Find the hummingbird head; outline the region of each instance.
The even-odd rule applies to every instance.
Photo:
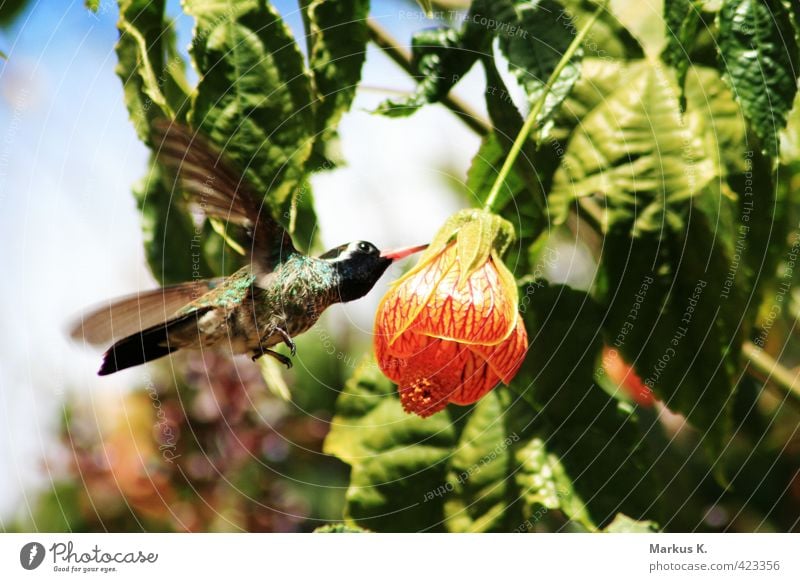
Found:
[[[334,265],[338,277],[340,298],[342,302],[348,302],[362,297],[368,293],[392,262],[424,249],[426,245],[381,252],[375,245],[366,241],[355,241],[335,248],[318,257]]]

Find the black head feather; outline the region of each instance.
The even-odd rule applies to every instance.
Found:
[[[381,256],[380,250],[371,243],[364,241],[357,241],[334,248],[319,257],[329,262],[335,267],[341,302],[347,302],[360,298],[367,294],[394,260]]]

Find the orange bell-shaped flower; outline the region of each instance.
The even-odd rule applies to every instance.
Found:
[[[524,359],[528,343],[526,331],[517,307],[518,295],[515,279],[502,262],[492,244],[482,246],[473,232],[487,232],[485,228],[467,226],[463,217],[459,229],[452,237],[441,236],[429,248],[416,267],[399,280],[381,301],[376,315],[374,344],[378,364],[387,376],[398,384],[401,402],[405,410],[426,417],[441,410],[449,403],[465,405],[476,402],[500,382],[508,384],[516,374]],[[470,216],[487,222],[486,214],[471,212]],[[484,257],[474,249],[485,248]],[[488,215],[495,222],[502,219]],[[453,228],[452,220],[445,228]]]

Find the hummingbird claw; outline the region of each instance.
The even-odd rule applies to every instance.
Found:
[[[252,360],[255,362],[264,355],[269,355],[271,356],[287,367],[287,369],[292,369],[293,364],[290,358],[284,355],[270,349],[266,348],[262,348],[263,351],[260,353],[256,353],[252,356]]]
[[[292,357],[296,356],[296,345],[289,334],[283,329],[279,327],[275,327],[275,332],[279,334],[282,338],[284,343],[290,350]]]

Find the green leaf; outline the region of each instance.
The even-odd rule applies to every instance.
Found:
[[[147,175],[133,190],[142,218],[142,227],[145,250],[145,256],[151,271],[160,284],[165,285],[189,281],[209,277],[211,272],[205,260],[201,244],[202,236],[194,224],[191,215],[178,201],[176,194],[168,185],[171,181],[166,179],[159,164],[153,162]]]
[[[719,30],[718,47],[721,67],[746,117],[761,140],[767,154],[775,159],[779,149],[779,133],[785,126],[788,113],[791,109],[797,90],[798,66],[800,62],[797,40],[788,12],[780,0],[725,0],[719,15]]]
[[[120,13],[118,27],[120,36],[115,48],[118,60],[116,71],[123,84],[125,102],[132,122],[137,133],[144,142],[150,143],[151,121],[157,118],[181,119],[188,104],[188,87],[184,75],[185,64],[176,51],[174,31],[164,18],[165,0],[119,0]]]
[[[520,438],[519,434],[509,432],[504,416],[507,412],[508,402],[502,402],[496,391],[487,395],[476,404],[468,416],[460,434],[460,438],[448,460],[449,470],[443,487],[445,495],[444,511],[448,531],[463,532],[507,531],[512,524],[510,518],[514,514],[511,505],[517,496],[515,485],[509,474],[513,459],[511,448]],[[518,516],[513,521],[520,521]]]
[[[605,10],[595,22],[585,39],[583,45],[585,56],[592,58],[628,60],[643,58],[644,54],[641,44],[617,18],[612,10]],[[598,5],[595,0],[559,0],[567,13],[559,15],[571,25],[573,35],[584,26],[587,20],[594,14]]]
[[[541,516],[541,510],[560,510],[569,518],[591,531],[596,529],[582,500],[575,491],[572,481],[557,456],[548,451],[545,441],[534,437],[515,451],[515,460],[519,470],[514,473],[514,479],[521,493],[524,506],[523,512],[528,518]],[[525,523],[527,529],[533,527],[534,523]]]
[[[195,41],[192,46],[193,59],[200,77],[191,112],[191,122],[215,143],[241,168],[245,170],[251,182],[264,193],[266,201],[276,219],[288,226],[285,214],[291,207],[296,192],[305,175],[305,164],[311,152],[314,138],[314,120],[309,79],[304,68],[303,58],[290,32],[279,15],[270,4],[261,0],[185,0],[185,10],[196,19]]]
[[[607,533],[653,533],[658,531],[658,525],[651,521],[637,521],[620,512],[614,519],[603,531]]]
[[[664,15],[666,30],[666,45],[661,55],[662,61],[676,69],[678,87],[681,94],[681,106],[685,109],[685,101],[683,95],[683,89],[690,62],[690,55],[701,23],[700,8],[691,0],[665,0]]]
[[[511,402],[510,394],[501,388],[493,391],[472,407],[452,407],[427,419],[411,416],[403,412],[394,386],[380,374],[374,362],[368,361],[358,369],[337,401],[336,413],[324,449],[352,466],[351,481],[346,496],[346,516],[348,523],[378,531],[446,530],[451,532],[522,531],[548,510],[557,510],[590,528],[594,528],[558,462],[552,455],[545,455],[543,463],[533,450],[541,441],[530,435],[530,409],[522,402]],[[555,490],[555,498],[546,494]]]
[[[346,494],[345,516],[348,521],[375,531],[402,531],[441,530],[444,517],[442,493],[445,489],[448,459],[457,440],[457,431],[446,412],[424,419],[403,413],[394,385],[382,375],[373,361],[368,361],[361,366],[347,383],[336,404],[336,413],[324,445],[324,450],[352,466],[349,488]]]
[[[369,39],[367,20],[369,9],[369,0],[313,0],[303,5],[307,29],[307,41],[314,99],[315,132],[316,136],[315,149],[324,159],[329,157],[325,151],[328,142],[336,137],[336,128],[343,113],[349,110],[359,82]]]
[[[684,95],[687,102],[684,117],[694,135],[702,136],[704,144],[703,149],[714,162],[715,166],[721,175],[726,176],[732,173],[740,173],[746,169],[745,149],[744,145],[747,141],[747,129],[739,106],[734,99],[730,90],[723,81],[718,71],[707,67],[694,66],[687,74]]]
[[[367,533],[369,531],[362,528],[357,527],[349,526],[345,524],[326,524],[328,525],[321,526],[315,529],[313,533]]]
[[[562,164],[556,173],[552,191],[549,197],[550,210],[557,224],[564,221],[570,208],[578,198],[602,194],[607,211],[608,226],[632,222],[633,235],[659,231],[665,226],[676,227],[682,223],[682,211],[685,201],[697,195],[718,172],[713,161],[704,150],[702,140],[681,120],[675,84],[663,69],[647,61],[640,61],[612,72],[603,65],[599,66],[603,86],[613,80],[616,88],[580,112],[580,125],[575,128],[566,149]],[[594,77],[588,76],[585,84],[591,85]],[[594,94],[598,89],[591,89],[587,93]]]
[[[412,53],[413,65],[419,76],[417,88],[412,95],[398,99],[389,99],[380,104],[375,112],[392,117],[400,117],[410,115],[426,104],[435,103],[443,99],[458,82],[472,67],[480,55],[474,46],[468,41],[473,37],[466,35],[467,26],[461,32],[449,27],[442,27],[418,31],[412,38]]]
[[[100,0],[85,0],[85,5],[87,9],[91,11],[96,13],[98,11],[100,4]]]
[[[0,5],[0,27],[10,27],[29,5],[29,0],[4,0]]]
[[[536,103],[544,92],[546,83],[570,45],[577,31],[570,19],[564,17],[564,11],[555,0],[505,0],[491,4],[495,19],[500,23],[497,28],[500,49],[508,60],[510,70],[524,89],[531,104]],[[584,52],[580,48],[555,81],[547,96],[538,121],[541,135],[546,135],[549,120],[553,113],[564,100],[580,76],[579,62]]]
[[[539,280],[520,290],[522,298],[520,305],[528,334],[534,344],[510,389],[532,406],[531,420],[534,432],[545,444],[552,484],[561,495],[558,499],[561,511],[590,530],[606,525],[618,511],[631,515],[657,517],[662,500],[653,472],[653,457],[645,443],[646,426],[640,429],[635,412],[609,395],[595,380],[603,344],[602,330],[606,315],[604,309],[585,293],[562,286],[548,286]]]
[[[314,199],[313,190],[310,182],[307,177],[301,185],[296,194],[290,209],[284,213],[284,217],[289,219],[289,230],[293,235],[295,246],[303,252],[310,252],[318,245],[320,238],[320,232],[314,208]]]
[[[0,59],[7,60],[8,60],[8,58],[5,52],[1,51],[0,52]]]

